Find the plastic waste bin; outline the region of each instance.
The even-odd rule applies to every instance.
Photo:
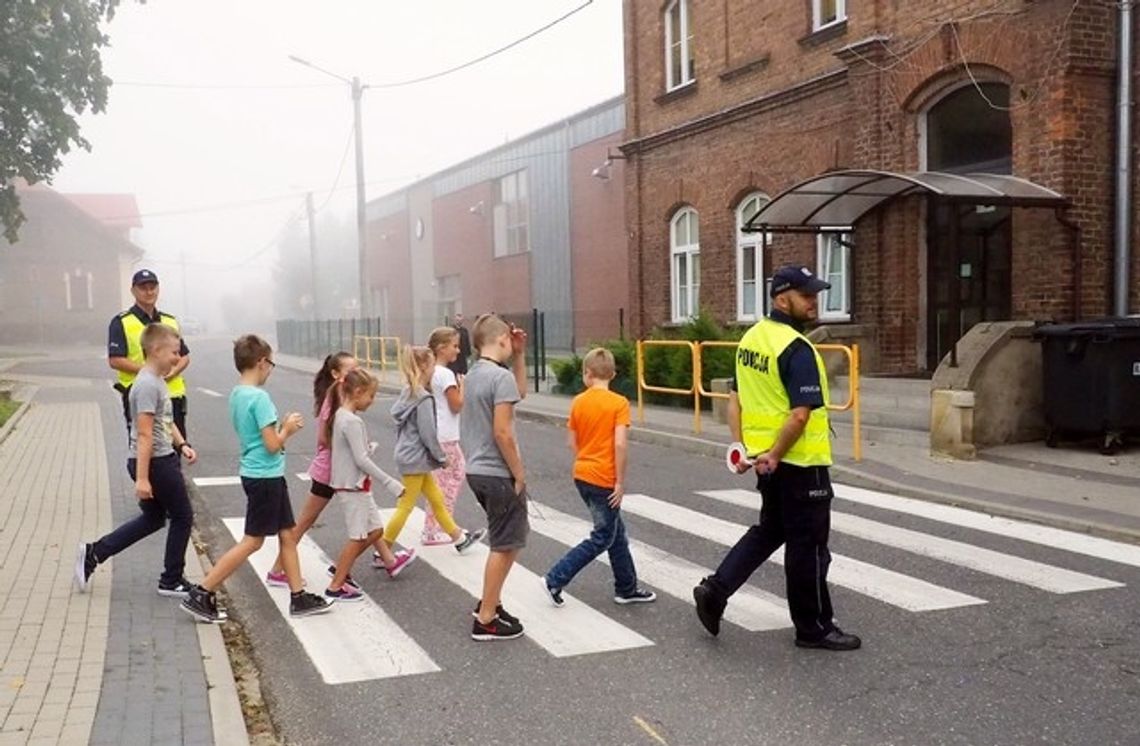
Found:
[[[1059,438],[1069,435],[1102,437],[1101,453],[1114,454],[1128,436],[1140,435],[1140,317],[1126,317],[1059,325],[1041,326],[1034,333],[1043,344],[1044,398],[1047,446],[1055,447]]]

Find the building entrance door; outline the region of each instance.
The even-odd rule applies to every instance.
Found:
[[[927,369],[933,371],[946,354],[973,325],[984,321],[1008,320],[1011,316],[1011,252],[1012,240],[1010,208],[946,202],[932,199],[930,203],[928,233],[928,322]]]

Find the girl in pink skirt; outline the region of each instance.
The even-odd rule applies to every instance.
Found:
[[[463,383],[447,366],[458,358],[460,351],[458,331],[452,327],[439,327],[430,334],[428,346],[434,354],[436,363],[430,386],[436,405],[436,420],[439,442],[447,456],[447,465],[432,474],[444,495],[444,501],[449,513],[454,516],[454,509],[458,494],[465,480],[465,459],[460,447],[459,422],[460,414],[463,404]],[[425,519],[421,541],[423,545],[452,544],[452,538],[442,531],[429,506]]]

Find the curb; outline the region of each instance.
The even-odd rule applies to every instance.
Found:
[[[232,667],[220,627],[214,624],[195,623],[203,662],[214,742],[215,746],[249,746],[250,742]],[[187,548],[187,561],[188,579],[196,583],[202,580],[211,567],[208,558],[198,554],[192,540]],[[202,567],[200,572],[193,572],[194,567]]]
[[[831,467],[832,471],[860,484],[852,486],[865,486],[935,503],[972,510],[990,515],[1020,520],[1118,541],[1140,544],[1140,531],[1092,520],[1072,518],[1061,515],[917,487],[867,473],[859,468],[844,464],[836,464]],[[629,432],[632,441],[675,448],[714,458],[723,458],[725,444],[697,437],[654,430],[641,426],[634,425]],[[516,409],[517,415],[525,420],[561,427],[566,417],[550,413],[520,408]]]
[[[18,422],[24,415],[30,407],[37,393],[39,387],[32,385],[23,385],[20,390],[25,397],[21,404],[13,414],[0,429],[0,443],[3,443],[9,435],[15,428]]]
[[[1024,521],[1113,540],[1140,544],[1140,530],[1127,528],[1092,520],[1072,518],[1066,516],[912,486],[872,474],[844,463],[831,466],[833,471],[867,488],[885,490],[901,495],[934,503],[963,508],[990,515]],[[674,448],[718,459],[723,457],[725,444],[693,436],[651,429],[644,426],[634,425],[630,431],[630,439],[635,442]],[[560,427],[565,425],[565,416],[526,408],[525,404],[515,408],[519,419]],[[400,388],[382,383],[379,389],[388,393],[398,393]]]

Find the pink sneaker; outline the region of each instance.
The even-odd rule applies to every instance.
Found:
[[[423,534],[421,538],[421,544],[424,546],[433,546],[451,544],[453,541],[451,537],[441,531],[430,534]]]
[[[386,568],[389,577],[394,579],[400,572],[414,561],[416,557],[414,549],[411,548],[399,551],[395,553],[395,562],[390,568]]]
[[[275,572],[271,570],[266,574],[265,581],[269,586],[284,587],[289,587],[288,578],[284,572]]]

